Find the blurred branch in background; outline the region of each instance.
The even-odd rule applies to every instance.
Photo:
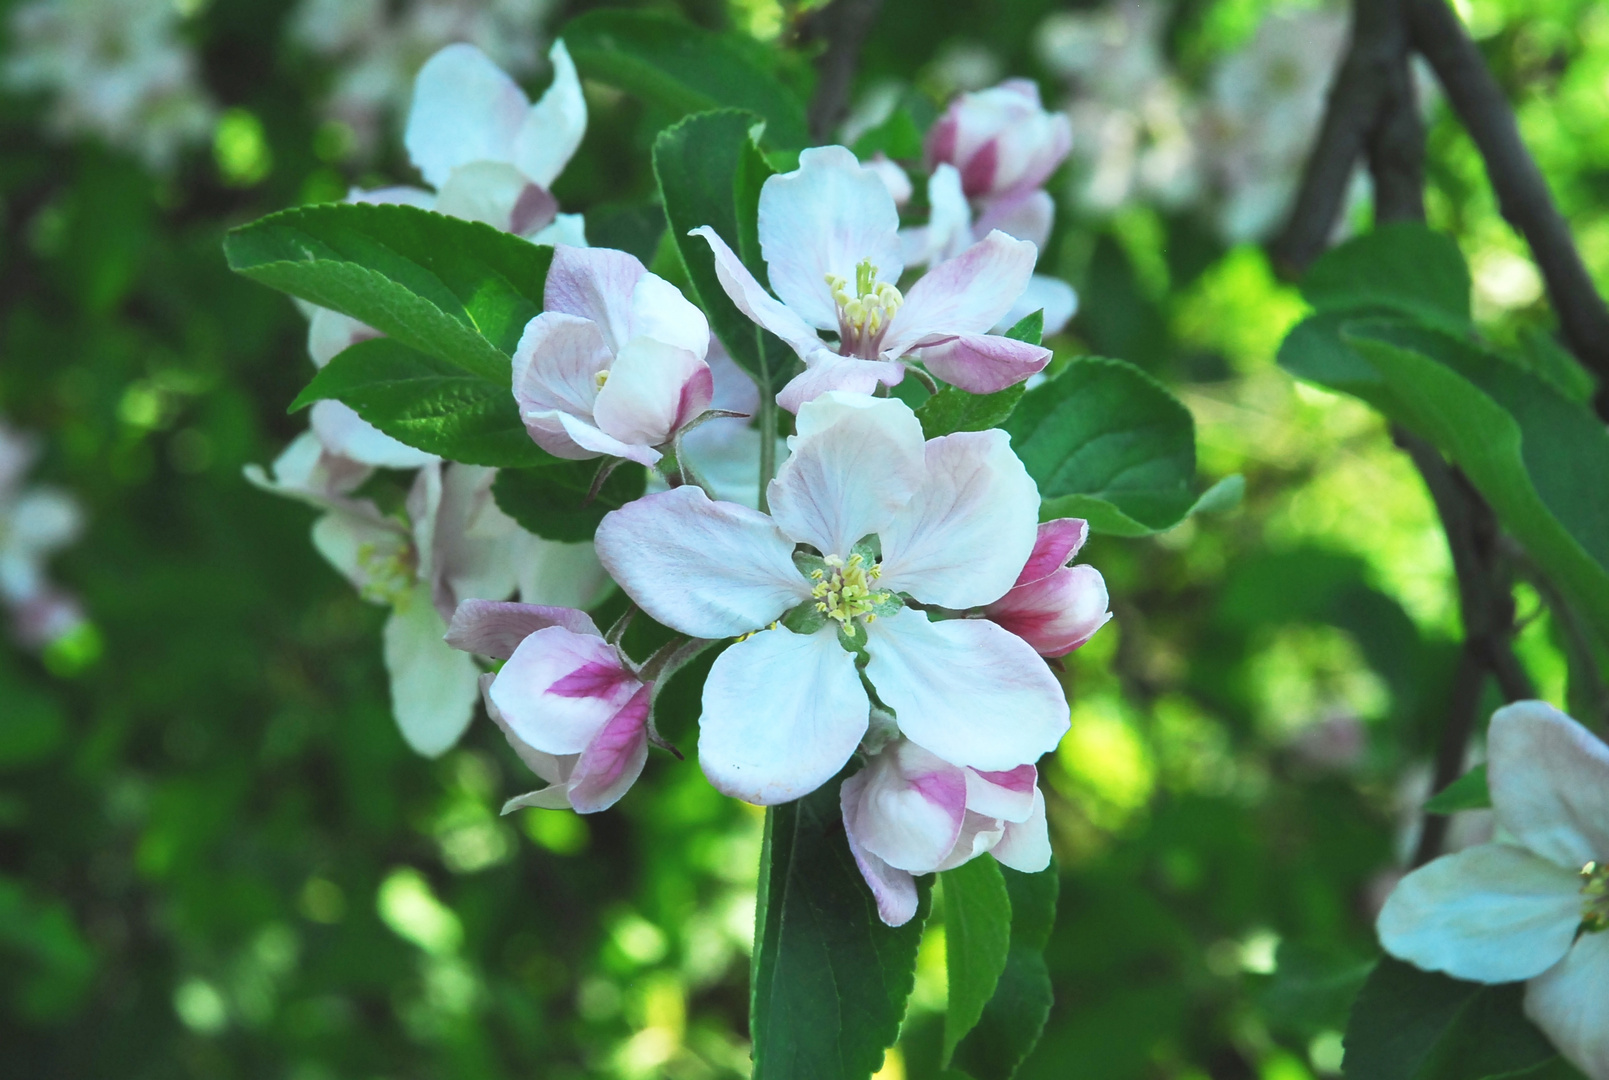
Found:
[[[818,82],[808,110],[808,119],[811,138],[818,144],[827,141],[830,134],[848,113],[851,89],[863,46],[882,5],[882,0],[834,0],[811,14],[802,30],[807,38],[818,37],[826,41],[826,49],[816,60]]]

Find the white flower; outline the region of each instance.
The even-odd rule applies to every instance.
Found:
[[[954,868],[987,851],[1004,865],[1030,874],[1047,868],[1051,855],[1043,794],[1037,789],[1037,770],[1030,763],[998,773],[954,766],[906,739],[895,739],[871,756],[866,767],[842,783],[840,799],[850,849],[876,900],[881,919],[890,926],[904,925],[916,912],[918,898],[913,876]]]
[[[831,391],[800,409],[790,457],[768,489],[769,515],[711,499],[692,485],[645,497],[605,517],[596,535],[600,560],[630,597],[658,622],[699,639],[744,636],[718,657],[704,686],[699,761],[716,789],[752,802],[772,805],[802,796],[832,777],[848,760],[867,731],[871,705],[861,672],[910,740],[954,763],[997,772],[1033,761],[1054,747],[1068,727],[1068,709],[1060,686],[1031,646],[988,620],[944,617],[995,601],[1012,586],[1035,544],[1038,492],[1001,431],[958,433],[924,442],[917,418],[903,402]]]
[[[586,613],[570,608],[471,600],[459,606],[446,638],[451,647],[507,661],[497,673],[480,676],[480,683],[489,717],[501,728],[514,751],[550,786],[507,801],[502,813],[525,807],[572,808],[581,813],[599,812],[615,803],[639,776],[646,760],[653,688],[616,646],[606,642]]]
[[[513,356],[513,393],[531,438],[549,453],[571,460],[609,455],[653,466],[661,457],[660,447],[709,406],[713,391],[713,377],[703,358],[711,335],[705,316],[672,285],[647,271],[634,256],[614,250],[558,245],[545,283],[544,312],[528,322]]]
[[[1022,295],[1038,254],[1033,245],[995,231],[957,257],[936,265],[904,294],[896,285],[904,269],[897,209],[882,178],[861,166],[847,149],[833,146],[803,150],[798,171],[767,178],[759,199],[758,239],[775,299],[756,280],[711,227],[693,230],[710,242],[722,287],[745,314],[786,342],[805,363],[806,370],[782,389],[777,402],[791,411],[825,391],[838,389],[869,393],[880,383],[892,385],[903,380],[906,359],[919,359],[933,374],[972,393],[994,392],[1024,380],[1049,362],[1049,350],[987,333]],[[819,333],[835,333],[837,342],[828,346]]]
[[[75,599],[54,585],[45,574],[49,556],[76,540],[83,530],[83,514],[77,502],[65,492],[43,486],[23,487],[22,480],[37,458],[37,442],[0,424],[0,600],[12,615],[13,631],[22,643],[31,647],[44,646],[74,629],[84,619]]]
[[[1488,738],[1488,777],[1500,840],[1441,857],[1406,876],[1386,902],[1377,925],[1385,950],[1420,967],[1480,983],[1527,981],[1524,1010],[1564,1056],[1594,1080],[1609,1080],[1609,909],[1609,747],[1566,716],[1540,701],[1510,704],[1493,715]]]

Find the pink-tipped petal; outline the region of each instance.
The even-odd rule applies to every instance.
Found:
[[[990,201],[984,207],[975,224],[975,235],[980,238],[997,229],[1011,236],[1034,244],[1037,249],[1043,251],[1053,226],[1055,209],[1054,201],[1048,193],[1042,190],[1033,190]]]
[[[1061,518],[1039,524],[1032,552],[1015,582],[1018,587],[1048,577],[1068,564],[1082,547],[1088,537],[1088,523],[1085,519]]]
[[[684,297],[676,287],[655,274],[645,273],[637,282],[631,294],[631,332],[633,337],[649,338],[683,350],[702,360],[706,358],[710,340],[710,330],[703,312]]]
[[[965,770],[967,789],[966,808],[980,814],[1016,823],[1024,822],[1032,814],[1037,782],[1037,769],[1032,765],[1022,765],[1014,769],[1000,772],[982,772],[972,769]]]
[[[698,488],[690,485],[643,497],[605,516],[598,529],[595,542],[600,560],[623,590],[656,621],[692,636],[713,639],[735,636],[767,625],[810,596],[810,585],[792,562],[793,545],[767,516],[736,504],[712,501]]]
[[[540,778],[557,787],[519,797],[503,807],[503,813],[525,805],[549,805],[552,799],[558,798],[557,806],[568,806],[568,780],[580,755],[574,754],[557,756],[537,750],[521,739],[508,724],[489,695],[490,687],[496,676],[491,672],[480,674],[478,682],[483,704],[490,719],[498,726],[511,748],[526,766]],[[550,802],[526,802],[539,796]]]
[[[754,804],[773,805],[803,797],[831,779],[848,761],[866,731],[871,708],[851,654],[842,649],[831,630],[801,636],[781,627],[767,630],[732,645],[716,659],[704,687],[699,739],[699,761],[710,783],[721,792]]]
[[[610,353],[617,352],[632,336],[632,299],[638,283],[647,273],[642,263],[630,254],[612,249],[575,247],[561,244],[556,246],[544,287],[544,311],[578,317],[596,324],[605,348]]]
[[[632,338],[616,355],[607,380],[593,403],[596,426],[611,437],[629,445],[652,447],[668,442],[688,409],[700,414],[708,404],[713,386],[706,363],[695,353],[645,337]]]
[[[1042,792],[1035,788],[1032,794],[1032,803],[1028,817],[1020,822],[1007,821],[1000,838],[991,849],[991,854],[1006,867],[1025,873],[1039,873],[1049,866],[1052,854],[1048,831],[1045,803]]]
[[[874,757],[865,769],[844,783],[842,799],[845,827],[859,845],[890,865],[916,874],[933,871],[955,847],[967,808],[967,781],[965,772],[906,740],[899,740]]]
[[[1035,545],[1039,499],[1038,489],[1019,459],[1012,453],[1006,432],[994,430],[955,433],[928,441],[924,449],[924,475],[915,493],[880,532],[883,556],[880,589],[909,593],[922,602],[958,610],[988,603],[1006,594]]]
[[[968,811],[965,816],[960,834],[953,849],[939,865],[937,869],[941,871],[953,869],[989,851],[1001,841],[1006,825],[1003,821]]]
[[[533,318],[525,328],[513,354],[512,373],[513,395],[523,414],[557,411],[590,418],[598,391],[597,374],[608,369],[614,358],[599,324],[585,317],[550,311]]]
[[[880,533],[918,489],[925,471],[921,425],[910,408],[896,399],[880,399],[832,390],[801,407],[790,443],[791,454],[770,486],[768,500],[775,523],[793,540],[813,545],[824,555],[848,556],[854,544],[870,533]]]
[[[918,910],[919,900],[914,878],[910,873],[892,867],[857,844],[853,836],[849,836],[848,841],[851,853],[873,896],[881,921],[892,927],[902,926],[912,919]]]
[[[889,324],[881,348],[885,357],[896,357],[934,335],[981,334],[995,325],[1024,292],[1038,256],[1035,245],[995,231],[957,256],[936,265],[912,286],[902,305]]]
[[[636,692],[640,683],[624,664],[615,648],[600,638],[574,633],[558,625],[527,635],[497,675],[487,695],[521,739],[538,750],[555,755],[583,752],[601,728]],[[579,672],[588,682],[585,694],[560,684]],[[610,677],[598,677],[601,670]]]
[[[727,295],[741,311],[758,325],[779,337],[802,359],[823,347],[816,330],[797,313],[770,295],[753,276],[721,237],[708,225],[693,230],[689,235],[702,236],[711,247],[718,279]]]
[[[826,279],[829,274],[854,282],[857,264],[868,259],[884,282],[897,282],[904,268],[898,235],[898,211],[881,178],[863,168],[851,152],[838,145],[803,150],[797,171],[770,177],[762,187],[758,209],[758,235],[771,286],[783,303],[818,330],[837,330],[837,308]]]
[[[560,626],[577,635],[602,637],[590,615],[576,609],[520,603],[470,599],[458,604],[444,639],[453,648],[498,659],[509,659],[522,641],[532,633],[553,626]]]
[[[795,415],[807,403],[830,391],[838,390],[856,394],[871,395],[879,384],[894,386],[902,381],[906,370],[904,363],[843,357],[823,348],[805,358],[805,370],[788,382],[777,395],[778,405]]]
[[[570,803],[578,813],[594,813],[608,808],[620,799],[640,775],[646,761],[648,744],[647,721],[652,701],[652,684],[643,684],[626,704],[607,722],[581,754],[571,778]]]
[[[1111,619],[1107,590],[1102,576],[1092,566],[1078,565],[1060,569],[1047,578],[1014,588],[984,611],[986,617],[1025,640],[1041,655],[1049,657],[1063,656],[1084,644]]]
[[[942,380],[974,394],[994,393],[1021,382],[1043,370],[1051,358],[1052,352],[1045,347],[1000,336],[968,333],[959,335],[935,346],[923,348],[919,346],[917,356],[928,370]]]

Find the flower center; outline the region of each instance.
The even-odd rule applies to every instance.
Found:
[[[364,580],[359,592],[365,600],[395,606],[410,593],[414,584],[415,572],[412,547],[390,547],[368,542],[360,546],[357,553],[357,561],[363,572]]]
[[[855,619],[863,617],[869,622],[876,618],[875,608],[890,599],[891,594],[885,591],[874,591],[872,585],[882,574],[877,564],[868,565],[862,556],[856,552],[846,560],[836,555],[825,556],[826,568],[812,571],[812,595],[816,600],[815,609],[846,628]]]
[[[840,327],[840,353],[875,360],[883,333],[904,301],[903,296],[893,284],[877,281],[878,268],[866,260],[860,260],[855,269],[854,293],[850,292],[850,283],[842,276],[828,273],[825,278],[836,303]]]
[[[1583,882],[1581,890],[1582,916],[1583,928],[1588,932],[1598,932],[1609,929],[1609,865],[1595,861],[1591,861],[1584,865],[1580,873]]]
[[[595,374],[594,379],[596,389],[600,390],[604,387],[608,380],[610,375],[610,369],[602,369]]]

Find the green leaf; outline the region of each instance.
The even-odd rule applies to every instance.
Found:
[[[1458,339],[1412,324],[1372,320],[1347,324],[1342,335],[1383,377],[1380,387],[1353,391],[1435,445],[1465,472],[1507,527],[1551,577],[1574,596],[1600,633],[1609,637],[1609,484],[1609,431],[1586,408],[1568,400],[1536,376]]]
[[[803,103],[757,60],[762,54],[741,48],[732,38],[700,28],[676,16],[644,11],[598,10],[580,16],[568,23],[561,34],[582,76],[619,87],[676,116],[729,107],[747,110],[766,120],[767,142],[779,148],[805,146],[810,142]]]
[[[1589,404],[1597,391],[1597,378],[1550,334],[1535,328],[1523,328],[1520,335],[1521,355],[1532,372],[1547,382],[1568,400],[1581,404]]]
[[[991,394],[972,394],[953,386],[945,386],[914,410],[922,426],[924,437],[929,439],[961,431],[978,431],[1003,426],[1026,391],[1022,383]]]
[[[526,324],[543,309],[543,289],[552,251],[488,226],[402,205],[327,204],[282,211],[230,232],[224,246],[231,269],[304,300],[345,313],[413,348],[495,382],[509,378],[510,357]]]
[[[1255,1000],[1271,1030],[1306,1040],[1326,1031],[1342,1029],[1363,984],[1377,963],[1373,958],[1364,959],[1331,943],[1310,943],[1286,940],[1278,944],[1275,972],[1267,976],[1250,975]]]
[[[507,377],[498,382],[467,372],[461,367],[410,348],[393,339],[379,338],[358,343],[337,355],[314,378],[291,405],[293,411],[325,398],[343,401],[382,432],[410,446],[454,461],[497,467],[527,467],[547,464],[556,460],[533,442],[521,421]]]
[[[920,902],[916,916],[900,928],[886,927],[849,851],[842,824],[837,780],[800,800],[768,809],[757,906],[756,943],[751,970],[751,1029],[755,1080],[864,1080],[880,1067],[885,1049],[895,1042],[914,979],[915,953],[930,904],[930,880],[918,879]]]
[[[1038,345],[1042,343],[1044,321],[1042,308],[1022,318],[1006,331],[1005,337]]]
[[[997,861],[992,858],[975,858],[958,867],[941,873],[948,984],[948,1005],[944,1020],[943,1063],[948,1065],[960,1040],[977,1025],[1006,965],[1011,935],[1011,902]]]
[[[1011,940],[1006,962],[994,993],[976,1026],[962,1041],[955,1054],[955,1065],[976,1080],[1009,1080],[1036,1045],[1047,1020],[1053,1002],[1052,987],[1043,953],[1053,928],[1059,884],[1055,863],[1042,872],[1027,874],[1003,867],[999,870],[1011,903]]]
[[[555,462],[539,469],[501,469],[493,483],[492,493],[497,506],[526,530],[547,539],[568,542],[591,541],[604,515],[643,495],[648,475],[643,467],[627,462],[612,471],[592,500],[586,499],[602,462],[593,460]]]
[[[1491,808],[1492,804],[1487,775],[1487,767],[1483,762],[1453,781],[1446,787],[1423,804],[1423,809],[1428,813],[1449,814],[1466,810]]]
[[[1523,983],[1488,986],[1455,980],[1440,974],[1425,972],[1390,957],[1383,958],[1364,984],[1353,1010],[1346,1033],[1344,1071],[1347,1080],[1475,1080],[1534,1069],[1556,1057],[1555,1050],[1522,1013]]]
[[[1470,275],[1454,239],[1417,223],[1395,223],[1382,226],[1331,249],[1311,267],[1301,282],[1302,295],[1320,312],[1394,312],[1457,332],[1470,326]]]
[[[725,110],[694,115],[660,133],[654,144],[653,162],[669,224],[697,300],[708,314],[711,327],[733,359],[753,376],[763,391],[775,392],[786,380],[796,358],[778,338],[761,330],[733,304],[719,283],[709,245],[702,237],[688,236],[689,231],[708,224],[721,236],[762,284],[767,281],[765,266],[759,255],[757,232],[759,188],[772,173],[752,136],[757,119],[752,113]]]
[[[1038,485],[1042,497],[1041,520],[1067,516],[1085,517],[1093,531],[1135,537],[1171,528],[1196,508],[1194,426],[1189,410],[1150,376],[1123,361],[1087,356],[1070,363],[1059,375],[1025,394],[1005,424],[1015,450]],[[1203,498],[1208,508],[1221,505],[1235,490],[1234,483]]]

